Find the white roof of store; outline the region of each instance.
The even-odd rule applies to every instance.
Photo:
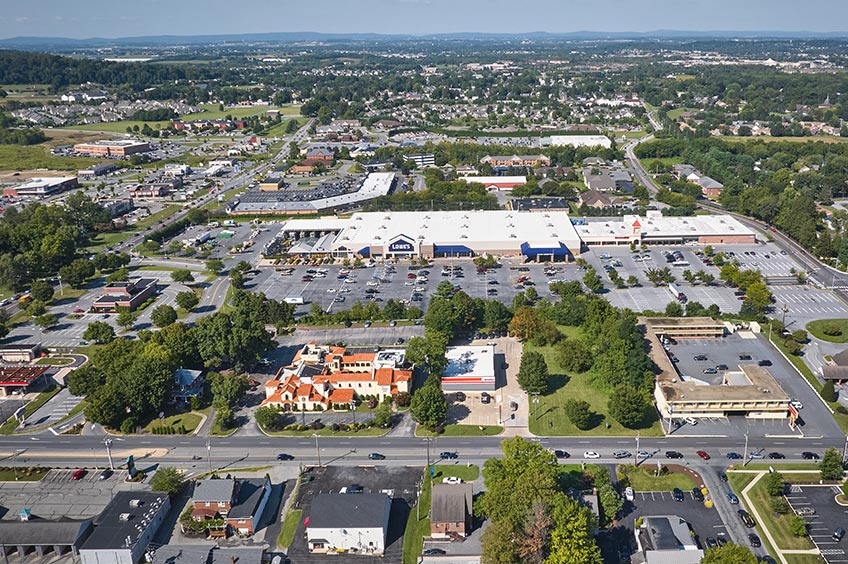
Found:
[[[611,140],[607,137],[603,135],[554,135],[550,137],[552,146],[566,146],[583,147],[600,146],[608,148],[612,146]]]
[[[675,217],[648,212],[648,217],[641,217],[633,215],[626,215],[621,218],[606,218],[596,221],[588,221],[584,224],[576,226],[577,233],[587,243],[596,242],[617,237],[621,238],[629,236],[633,231],[633,225],[637,220],[640,225],[640,230],[646,239],[669,237],[692,238],[703,236],[734,235],[753,236],[754,232],[749,229],[730,215],[706,215]]]
[[[476,177],[470,176],[468,177],[457,178],[459,180],[463,180],[469,183],[479,183],[484,185],[501,184],[525,184],[527,180],[525,176],[480,176]]]
[[[494,382],[495,376],[495,348],[492,344],[483,346],[469,346],[447,347],[445,354],[447,365],[442,374],[442,379],[450,379],[463,380],[468,379]]]
[[[34,177],[29,180],[14,187],[19,190],[45,188],[55,186],[74,179],[77,178],[74,176],[68,176],[64,177]]]

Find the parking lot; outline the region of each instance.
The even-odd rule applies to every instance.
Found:
[[[634,502],[626,501],[618,527],[602,537],[601,545],[604,550],[605,562],[616,562],[615,557],[618,556],[620,562],[629,562],[629,555],[635,551],[634,526],[638,518],[648,516],[679,516],[689,523],[697,541],[702,548],[706,549],[706,539],[724,537],[730,540],[728,532],[715,508],[706,508],[703,503],[695,500],[690,491],[684,492],[684,502],[674,501],[670,492],[658,492],[636,492]]]
[[[75,469],[51,470],[40,482],[0,482],[0,519],[17,519],[20,511],[26,508],[30,509],[33,516],[48,519],[53,519],[63,516],[70,518],[87,518],[99,514],[117,491],[140,490],[148,488],[144,483],[126,483],[126,470],[116,470],[114,474],[104,481],[99,479],[100,470],[90,470],[79,480],[71,479]]]
[[[313,468],[307,473],[314,478],[311,482],[302,481],[292,508],[303,509],[302,517],[295,534],[293,543],[288,552],[288,556],[295,562],[314,562],[318,564],[324,563],[330,557],[335,562],[350,564],[376,564],[384,562],[401,562],[403,536],[409,511],[415,501],[422,476],[420,467],[394,467],[386,466],[364,467],[340,467],[326,466],[319,468]],[[361,486],[363,493],[386,493],[392,500],[385,554],[381,557],[363,555],[337,554],[330,556],[323,554],[312,554],[307,550],[303,521],[309,517],[312,500],[321,493],[337,493],[344,487],[349,487],[355,484]]]
[[[841,490],[836,486],[791,486],[790,493],[786,497],[795,512],[802,508],[811,508],[816,512],[812,515],[804,517],[808,524],[810,537],[828,563],[848,563],[848,556],[844,547],[846,540],[837,542],[831,536],[838,525],[845,528],[848,523],[848,508],[836,504],[834,498]]]

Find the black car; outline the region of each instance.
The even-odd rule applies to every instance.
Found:
[[[758,362],[758,366],[765,367],[773,366],[772,365],[772,361],[771,361],[767,359],[763,359]]]
[[[356,484],[353,484],[348,488],[347,493],[351,494],[355,494],[362,493],[364,488],[360,485]]]
[[[692,494],[694,499],[699,502],[703,502],[704,501],[704,497],[702,491],[697,487],[696,487],[692,489]]]
[[[683,458],[683,454],[677,451],[666,451],[665,453],[665,457],[669,459],[681,459]]]
[[[708,360],[708,357],[706,355],[700,354],[695,356],[694,355],[694,360],[697,361],[704,361]]]
[[[672,496],[675,501],[679,502],[683,502],[684,500],[684,495],[682,491],[678,488],[674,488],[672,492]]]
[[[728,477],[727,476],[724,472],[720,472],[719,474],[719,478],[721,482],[726,482],[728,481]]]
[[[568,452],[561,450],[554,450],[553,453],[557,458],[569,458],[570,456]]]
[[[720,547],[725,545],[728,541],[724,533],[718,533],[716,540],[719,546]]]
[[[729,369],[728,365],[724,364],[717,364],[715,368],[719,371],[725,371],[729,370]]]
[[[110,469],[105,469],[100,473],[99,478],[101,480],[105,480],[109,478],[113,473],[114,472]]]
[[[455,452],[451,452],[445,451],[440,453],[440,455],[439,455],[441,459],[457,459],[459,455]]]
[[[742,354],[738,357],[740,361],[748,361],[752,360],[752,359],[751,355],[747,354]]]
[[[776,452],[772,452],[768,453],[768,458],[774,460],[783,459],[787,458],[782,453]]]
[[[369,454],[368,457],[371,460],[383,460],[387,457],[384,457],[386,456],[379,453],[374,452]]]
[[[466,395],[462,392],[457,392],[454,394],[457,402],[464,402],[466,399]]]
[[[707,547],[710,548],[715,548],[719,545],[718,544],[715,538],[709,536],[706,540]]]
[[[491,397],[488,393],[484,392],[481,395],[481,403],[486,404],[490,403],[491,399]]]
[[[805,451],[801,453],[802,458],[806,460],[819,460],[820,456],[816,453],[808,451]]]
[[[430,548],[432,549],[428,549],[424,550],[422,554],[426,556],[442,555],[446,555],[446,551],[436,548]]]
[[[749,541],[752,547],[761,547],[761,541],[759,537],[755,534],[754,535],[753,533],[748,535]]]
[[[737,513],[746,528],[751,528],[755,527],[756,523],[747,511],[741,509],[737,511]]]
[[[292,455],[284,453],[281,453],[277,455],[277,460],[284,461],[289,461],[295,459]]]

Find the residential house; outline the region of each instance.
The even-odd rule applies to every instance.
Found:
[[[321,553],[352,552],[371,555],[381,555],[385,552],[391,507],[391,500],[385,493],[351,494],[332,494],[326,493],[314,496],[306,523],[306,537],[307,547],[310,552]]]
[[[708,176],[701,176],[695,183],[701,187],[703,195],[709,197],[716,197],[720,194],[724,187],[724,185]]]
[[[373,349],[347,349],[343,347],[320,346],[310,342],[298,352],[290,365],[280,368],[274,379],[268,381],[265,385],[266,398],[262,405],[278,405],[287,410],[300,410],[329,409],[336,405],[347,405],[357,397],[374,396],[380,400],[404,392],[409,392],[412,379],[412,370],[404,367],[404,351],[400,349],[377,350]]]
[[[610,207],[612,204],[611,198],[605,194],[595,190],[591,189],[581,193],[578,197],[578,202],[580,207],[584,206],[596,209],[601,209]]]
[[[175,402],[189,402],[190,398],[202,395],[205,381],[202,371],[180,368],[174,372],[174,387],[172,393],[172,397]]]
[[[461,540],[467,537],[471,533],[473,520],[472,515],[473,490],[470,482],[460,484],[436,484],[432,486],[431,510],[430,512],[431,536],[435,538],[449,538]]]
[[[266,476],[265,478],[247,479],[206,479],[196,481],[191,518],[198,521],[221,518],[238,535],[251,535],[255,533],[271,493],[270,479]]]
[[[699,548],[688,524],[683,518],[676,516],[643,516],[643,527],[634,530],[639,555],[645,564],[699,564],[704,556],[704,551]]]
[[[191,514],[192,520],[199,521],[226,517],[231,509],[236,494],[237,480],[208,478],[196,481],[193,497],[193,509]]]

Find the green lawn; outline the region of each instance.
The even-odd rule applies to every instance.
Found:
[[[771,468],[785,473],[794,470],[814,470],[818,471],[820,467],[815,463],[778,463],[758,462],[756,463],[749,463],[743,468],[746,470],[768,470]]]
[[[554,348],[549,346],[540,347],[525,343],[524,350],[532,350],[540,352],[545,356],[551,376],[550,381],[549,392],[539,398],[540,402],[536,405],[530,404],[530,432],[535,435],[546,436],[635,436],[638,430],[626,428],[608,416],[607,404],[609,399],[607,392],[599,390],[591,385],[589,372],[568,374],[559,366]],[[590,404],[592,410],[597,414],[595,426],[586,431],[581,431],[569,421],[564,412],[564,406],[567,399],[584,400]],[[650,424],[639,430],[642,436],[663,436],[661,426],[653,406],[645,412],[645,420]],[[560,326],[560,331],[570,338],[579,336],[579,328]]]
[[[0,170],[12,170],[17,171],[39,169],[64,170],[75,171],[103,161],[99,159],[80,157],[61,157],[50,154],[49,147],[45,144],[27,146],[15,145],[0,145]]]
[[[293,117],[295,118],[285,119],[279,124],[274,126],[268,130],[265,134],[266,137],[282,137],[288,135],[285,131],[289,121],[294,120],[298,124],[298,128],[302,127],[307,122],[309,118],[303,117]]]
[[[189,434],[193,432],[202,421],[202,417],[198,414],[190,412],[168,416],[163,419],[155,419],[149,423],[144,429],[145,432],[152,432],[155,427],[166,426],[172,426],[176,428],[183,426]]]
[[[91,243],[87,248],[88,252],[93,253],[103,252],[107,247],[111,247],[122,242],[130,236],[134,230],[131,228],[122,230],[99,233],[91,238]]]
[[[821,340],[834,343],[844,343],[848,342],[848,319],[825,319],[810,322],[806,325],[806,329],[815,337]],[[830,326],[834,329],[838,329],[839,333],[831,335],[825,334],[824,330]]]
[[[35,363],[41,365],[61,366],[65,366],[73,363],[75,361],[73,359],[60,357],[45,357],[40,359]]]
[[[648,168],[650,164],[653,164],[655,160],[661,162],[666,169],[671,170],[672,165],[683,164],[683,159],[680,157],[671,157],[667,158],[650,158],[640,159],[640,163],[646,171],[653,174],[655,170]]]
[[[443,435],[439,435],[419,426],[416,429],[416,436],[424,437],[431,436],[493,436],[498,435],[503,432],[503,427],[494,425],[485,426],[454,424],[450,424],[445,426]]]
[[[170,217],[179,211],[181,206],[174,204],[167,205],[163,210],[150,215],[138,221],[134,226],[136,231],[145,229],[147,227],[153,225],[159,221]]]
[[[659,477],[655,477],[656,467],[655,463],[650,462],[646,462],[637,468],[635,468],[631,465],[621,465],[617,468],[617,472],[627,474],[630,485],[635,491],[670,491],[675,488],[679,488],[685,491],[691,490],[697,485],[692,478],[687,475],[680,473],[668,473]]]
[[[302,509],[293,509],[288,512],[285,518],[280,534],[277,540],[277,546],[281,548],[287,548],[292,544],[297,527],[299,525],[302,515]]]
[[[438,464],[433,466],[434,470],[434,474],[433,478],[436,483],[440,483],[443,478],[450,477],[457,477],[461,479],[465,482],[471,482],[477,480],[480,474],[479,467],[475,465],[454,465]]]
[[[697,112],[698,110],[694,108],[678,108],[667,111],[666,113],[669,118],[675,120],[679,118],[683,113],[688,112]]]
[[[808,537],[795,537],[790,531],[789,524],[793,515],[776,515],[771,509],[769,503],[770,498],[765,487],[765,479],[761,478],[759,482],[747,493],[751,502],[756,508],[761,520],[756,526],[760,529],[767,528],[778,544],[777,548],[787,550],[804,550],[814,548]],[[728,472],[728,478],[736,494],[741,497],[742,491],[755,476],[732,472]],[[761,534],[763,542],[768,543],[766,536]]]
[[[378,427],[373,427],[367,428],[357,431],[334,431],[328,426],[320,430],[292,431],[266,431],[268,435],[273,436],[311,437],[316,433],[320,436],[343,436],[350,437],[354,436],[373,437],[385,435],[390,430]]]
[[[799,356],[791,354],[787,351],[780,337],[776,333],[772,337],[772,344],[784,354],[793,365],[818,393],[821,389],[821,385],[810,369]],[[841,414],[835,411],[839,406],[838,402],[827,402],[832,411],[832,416],[844,433],[848,433],[848,415]]]
[[[49,471],[49,468],[38,467],[28,468],[0,468],[0,482],[11,481],[39,481],[44,478]]]

